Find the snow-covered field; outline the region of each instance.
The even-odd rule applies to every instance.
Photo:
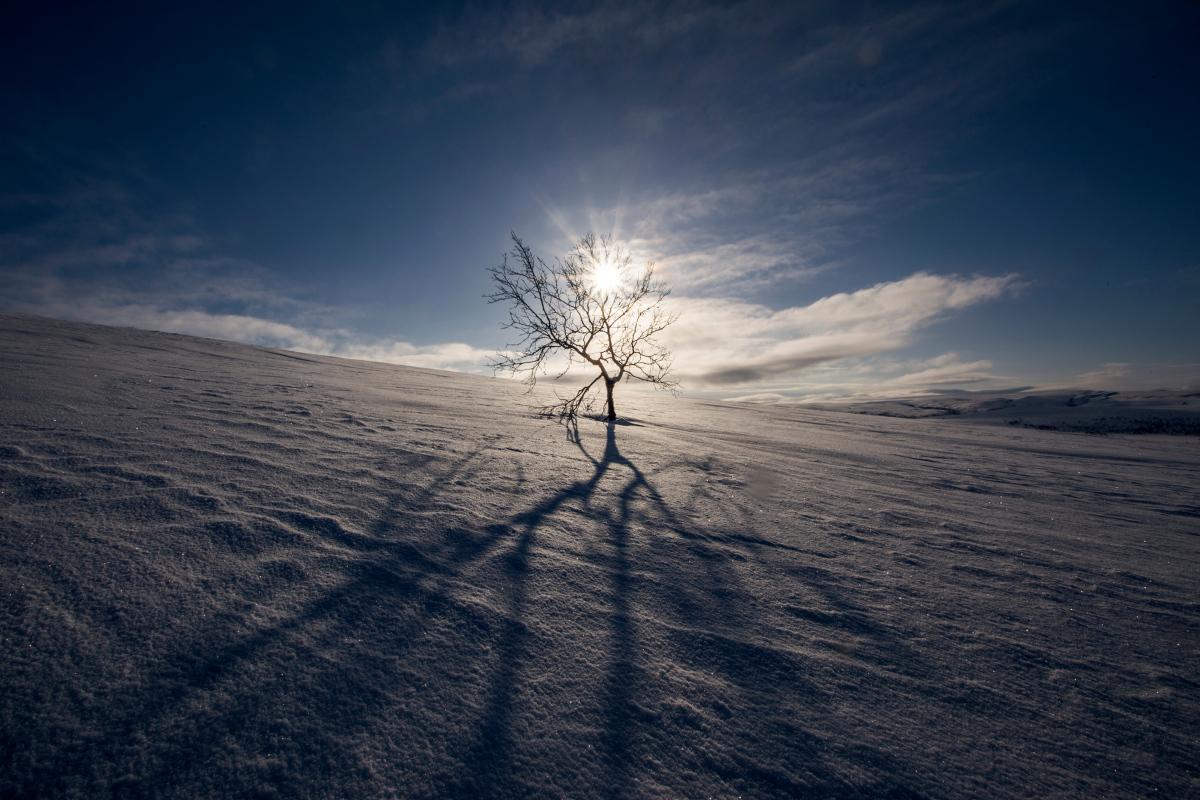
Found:
[[[498,380],[281,352],[195,338],[0,315],[0,797],[628,797],[999,798],[1200,797],[1200,449],[1194,436],[1105,436],[621,394],[629,425],[582,421],[575,441],[561,425],[528,416],[518,385]]]

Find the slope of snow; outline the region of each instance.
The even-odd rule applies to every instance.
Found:
[[[1200,796],[1196,745],[1200,722],[1200,453],[1190,437],[1107,437],[626,395],[627,425],[581,421],[577,436],[527,413],[519,388],[506,381],[280,352],[196,338],[0,315],[0,797],[674,797],[963,798]]]

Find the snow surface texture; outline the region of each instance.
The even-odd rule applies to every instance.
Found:
[[[530,417],[512,382],[289,353],[194,338],[0,315],[0,730],[0,797],[622,797],[1007,798],[1199,796],[1200,454],[1192,437],[1104,436],[690,401],[622,393],[625,426],[582,421],[574,442],[558,424]]]

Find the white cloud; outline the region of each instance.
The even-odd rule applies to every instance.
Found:
[[[490,351],[455,342],[424,345],[360,336],[334,323],[342,314],[255,263],[212,252],[212,243],[194,232],[190,221],[139,210],[131,201],[129,191],[114,183],[86,181],[57,195],[21,196],[0,194],[0,207],[50,206],[60,214],[18,236],[11,234],[0,237],[0,294],[5,309],[60,318],[208,337],[276,348],[434,368],[482,372]]]
[[[805,370],[824,363],[871,356],[896,350],[910,344],[917,332],[950,314],[976,304],[1010,295],[1021,287],[1016,276],[962,277],[919,273],[898,281],[887,282],[853,292],[835,294],[804,306],[773,310],[765,306],[731,299],[672,298],[669,302],[681,319],[664,336],[674,354],[679,375],[689,387],[749,385],[790,380]],[[956,370],[962,374],[963,366],[946,363],[928,365],[928,381],[945,380]],[[965,365],[976,374],[986,369],[983,361]]]
[[[664,240],[636,240],[630,244],[632,248],[668,253],[654,261],[658,274],[673,285],[686,286],[689,292],[695,294],[725,289],[736,283],[742,291],[767,283],[807,278],[821,271],[816,258],[808,258],[797,244],[782,241],[773,236],[763,234],[714,244],[671,242]]]
[[[309,353],[450,370],[484,372],[492,351],[457,342],[418,345],[411,342],[365,337],[334,324],[336,310],[274,287],[266,272],[252,264],[228,259],[191,257],[166,263],[140,285],[115,286],[108,272],[96,269],[97,280],[60,278],[61,265],[42,262],[0,270],[0,290],[6,309],[65,319],[186,334]],[[96,266],[108,266],[107,251],[91,253]]]
[[[802,383],[781,387],[776,391],[724,398],[734,402],[750,402],[762,404],[790,404],[814,402],[851,401],[864,401],[935,394],[954,389],[1014,389],[1013,378],[993,373],[991,361],[981,360],[965,362],[955,353],[946,353],[932,358],[920,360],[900,360],[884,357],[872,357],[819,365],[805,374]]]
[[[826,384],[844,384],[855,363],[910,345],[918,331],[952,313],[1015,291],[1016,277],[960,277],[921,273],[855,291],[834,294],[803,306],[779,309],[728,297],[731,287],[809,274],[820,260],[823,246],[819,241],[782,240],[772,233],[741,236],[707,230],[714,219],[755,217],[762,201],[761,187],[751,181],[698,193],[653,197],[604,213],[629,215],[633,222],[627,238],[638,256],[660,256],[663,273],[692,296],[670,298],[670,304],[682,317],[663,337],[676,356],[677,373],[689,391],[739,386],[770,392],[803,374],[806,382],[835,363],[843,376],[825,376]],[[483,372],[491,351],[461,342],[416,343],[360,336],[338,325],[343,313],[320,303],[252,263],[222,256],[188,226],[156,220],[123,209],[118,194],[108,189],[87,202],[75,221],[38,230],[26,249],[0,263],[0,286],[9,308],[67,318],[185,333],[295,350],[421,366]],[[778,178],[770,195],[811,193],[806,199],[790,200],[784,212],[815,226],[836,226],[859,207],[837,187],[875,177],[887,164],[855,161],[813,166],[805,175]],[[989,364],[931,363],[911,368],[909,377],[873,375],[874,380],[897,380],[905,387],[987,381]],[[92,279],[79,276],[78,265],[95,265]],[[63,239],[77,242],[69,251],[53,245]]]
[[[948,353],[926,362],[925,368],[899,376],[888,381],[884,385],[919,387],[923,388],[945,386],[962,386],[976,384],[991,384],[997,381],[1010,380],[991,372],[992,362],[988,360],[980,360],[969,362],[961,362],[956,353]]]
[[[328,340],[291,325],[255,317],[236,314],[215,314],[197,310],[174,310],[135,305],[107,306],[85,305],[74,310],[62,309],[57,316],[105,324],[163,331],[256,344],[263,346],[298,350],[314,353],[329,353],[331,346]]]
[[[167,309],[134,304],[109,306],[93,304],[82,304],[74,307],[60,306],[35,309],[60,318],[192,335],[309,353],[375,361],[428,368],[485,373],[487,360],[494,352],[457,342],[416,345],[405,341],[366,339],[342,330],[309,331],[294,325],[248,315],[215,313],[193,309]]]
[[[770,284],[803,280],[840,265],[834,254],[885,217],[888,207],[907,207],[924,189],[956,179],[947,176],[923,174],[906,161],[887,156],[865,156],[849,145],[839,145],[775,167],[733,175],[722,182],[698,186],[690,190],[629,197],[610,207],[571,211],[546,197],[536,198],[560,236],[555,249],[570,247],[585,231],[606,232],[623,241],[637,260],[654,262],[660,276],[687,295],[744,295]]]
[[[351,341],[336,346],[329,354],[343,357],[361,359],[421,367],[470,372],[491,372],[486,363],[496,352],[479,348],[463,343],[453,342],[420,346],[401,341],[367,343]]]

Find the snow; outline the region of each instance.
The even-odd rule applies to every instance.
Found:
[[[914,397],[850,402],[812,404],[812,408],[910,418],[951,417],[960,422],[996,424],[1099,434],[1114,433],[1147,433],[1177,435],[1200,435],[1200,390],[1116,391],[1079,390],[1005,392],[945,392]]]
[[[511,381],[276,351],[190,337],[0,315],[0,742],[0,797],[674,797],[961,798],[1200,796],[1196,754],[1200,715],[1200,558],[1200,457],[1194,436],[1087,436],[1027,428],[617,394],[627,425],[581,420],[576,434],[532,415]]]

